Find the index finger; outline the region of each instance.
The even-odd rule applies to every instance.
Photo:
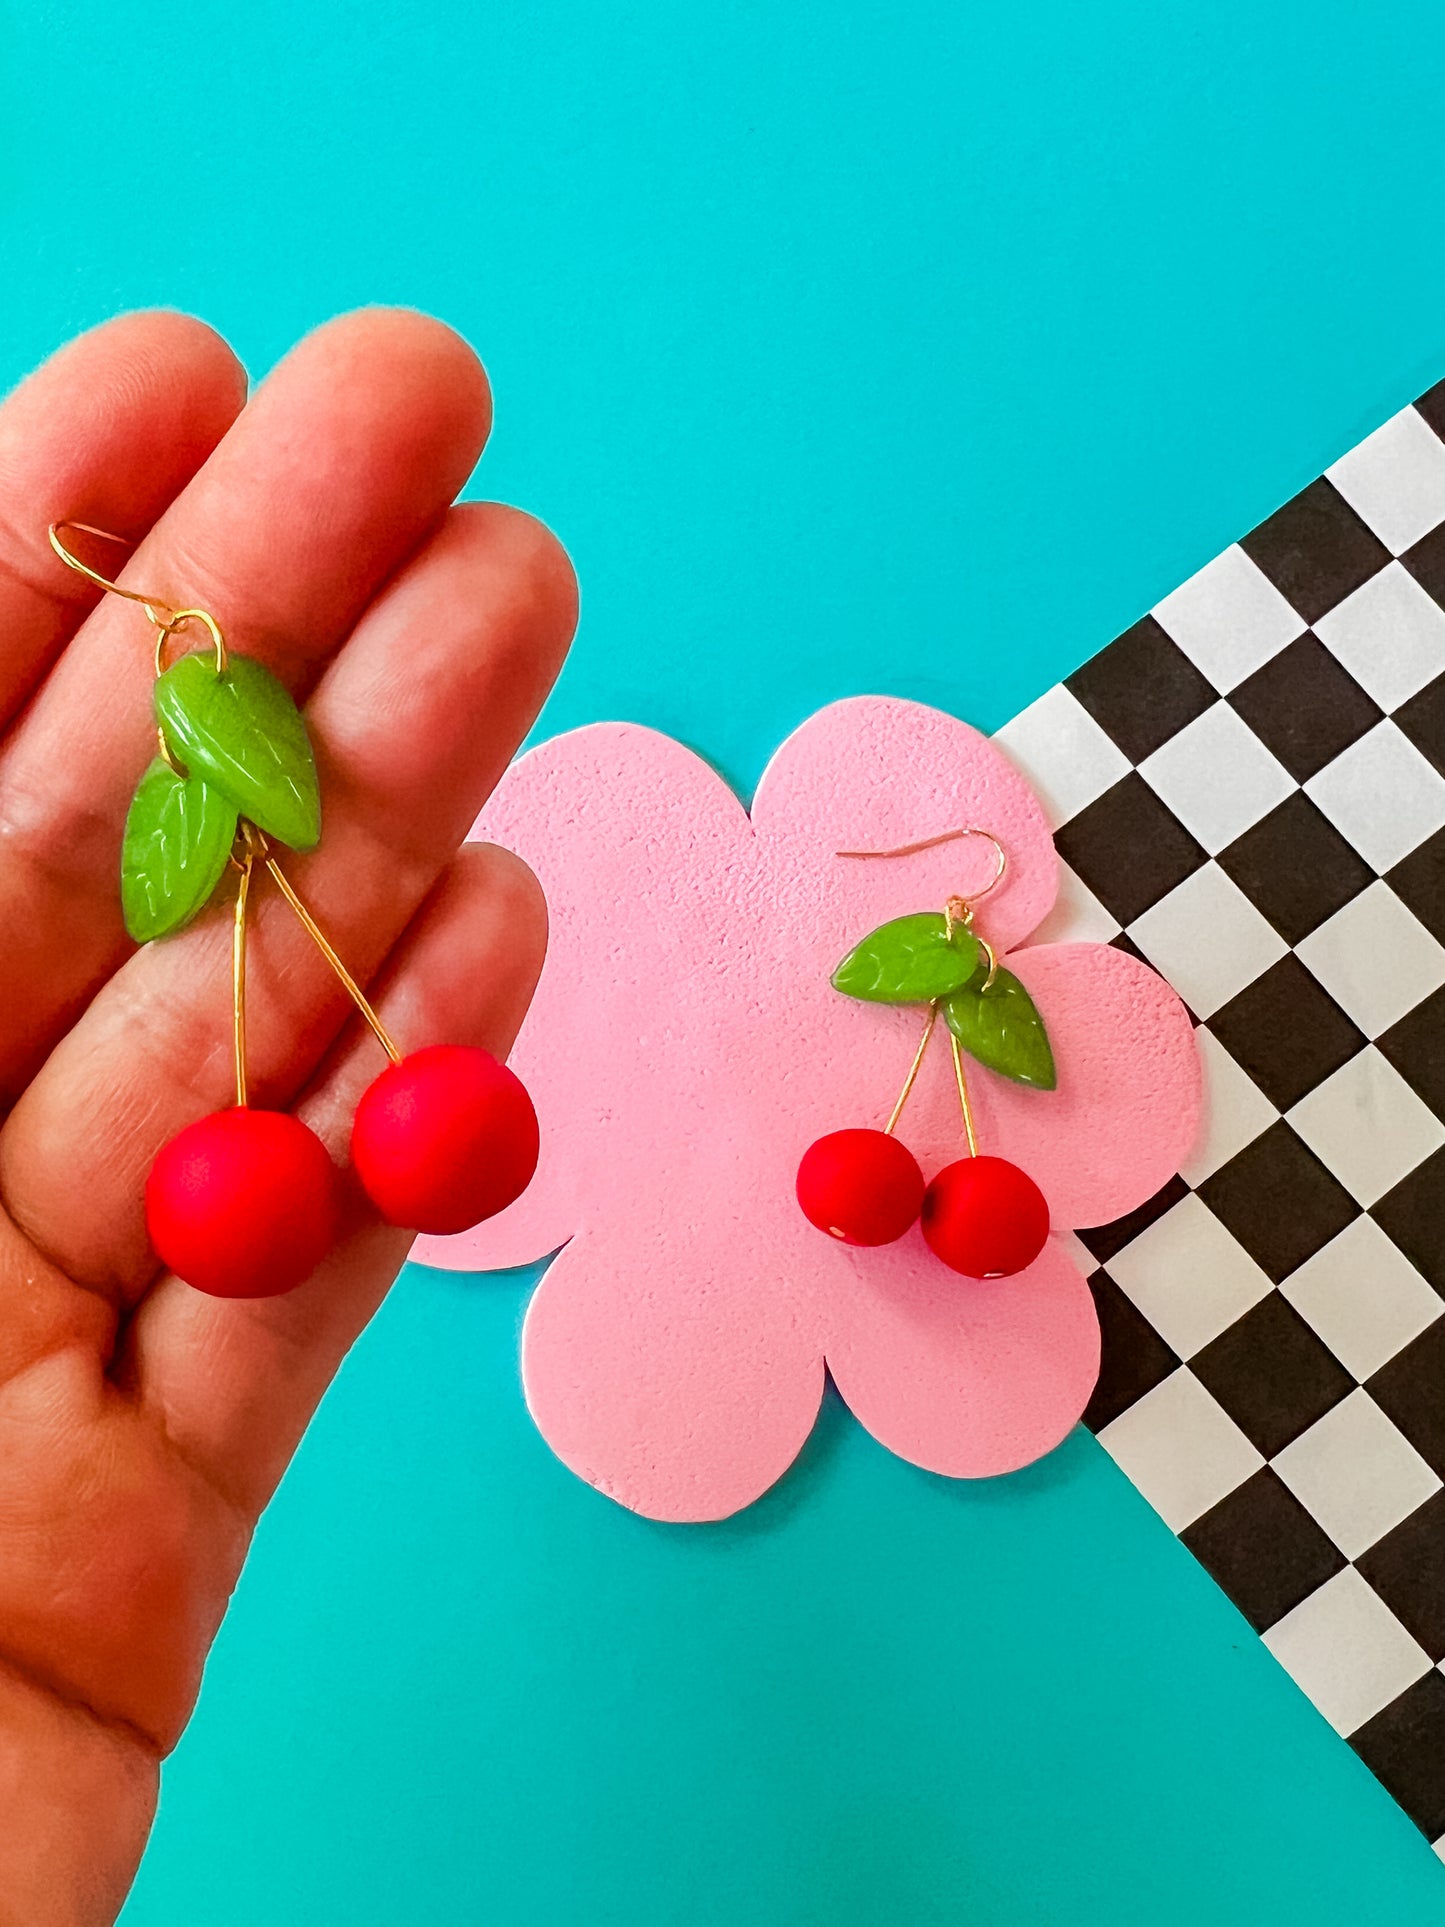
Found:
[[[58,570],[45,538],[49,523],[78,517],[138,540],[200,468],[240,411],[246,395],[246,372],[225,342],[204,323],[177,312],[132,313],[102,325],[64,346],[0,405],[0,733],[26,702],[99,594],[77,576]]]

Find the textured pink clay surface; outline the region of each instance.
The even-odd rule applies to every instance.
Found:
[[[537,996],[511,1059],[541,1117],[542,1159],[529,1192],[487,1224],[454,1238],[418,1240],[420,1262],[467,1270],[521,1265],[561,1249],[529,1305],[523,1339],[525,1393],[539,1428],[566,1464],[619,1502],[656,1519],[713,1520],[749,1504],[787,1469],[813,1425],[827,1365],[854,1415],[890,1450],[938,1473],[975,1478],[1014,1470],[1053,1448],[1081,1414],[1097,1374],[1099,1333],[1088,1287],[1057,1235],[1025,1273],[988,1283],[960,1279],[930,1254],[916,1225],[895,1245],[856,1250],[819,1234],[799,1212],[793,1184],[801,1152],[825,1131],[885,1122],[921,1032],[923,1012],[852,1002],[831,989],[828,975],[849,946],[880,921],[981,889],[994,869],[991,847],[973,838],[893,861],[843,861],[838,849],[891,847],[971,822],[990,829],[1009,853],[1008,877],[980,906],[977,924],[1032,992],[1048,1025],[1059,1072],[1056,1092],[1024,1090],[976,1066],[969,1075],[982,1149],[1016,1161],[1045,1191],[1054,1233],[1111,1220],[1148,1199],[1187,1155],[1198,1124],[1201,1073],[1187,1012],[1158,975],[1107,945],[1023,945],[1053,904],[1057,863],[1046,821],[1028,786],[984,736],[944,713],[895,699],[857,698],[822,709],[781,747],[760,782],[751,819],[717,774],[672,739],[632,724],[593,725],[538,747],[506,775],[474,831],[521,854],[539,874],[551,907],[551,945]],[[947,1049],[937,1037],[898,1131],[930,1177],[964,1149]]]

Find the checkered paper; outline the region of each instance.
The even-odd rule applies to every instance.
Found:
[[[1445,1856],[1445,382],[1391,420],[1000,732],[999,741],[1046,799],[1064,866],[1060,904],[1041,936],[1108,940],[1160,969],[1195,1015],[1206,1078],[1206,1126],[1182,1174],[1128,1219],[1083,1234],[1104,1335],[1103,1372],[1085,1423],[1228,1594],[1288,1671]]]

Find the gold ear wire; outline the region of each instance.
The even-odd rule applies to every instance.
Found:
[[[141,604],[150,620],[160,626],[171,619],[174,612],[159,598],[121,587],[92,568],[66,547],[60,538],[60,530],[70,530],[125,546],[131,546],[129,539],[105,530],[67,518],[49,524],[48,537],[52,549],[66,566],[108,592]],[[157,610],[167,610],[165,617],[157,614]]]
[[[121,587],[84,562],[62,542],[60,531],[69,530],[130,547],[129,539],[93,526],[65,518],[48,525],[48,539],[53,551],[66,566],[107,592],[139,604],[158,632],[155,650],[155,672],[158,677],[164,670],[164,650],[167,640],[189,622],[198,621],[207,629],[215,649],[217,674],[224,674],[228,659],[226,646],[219,625],[207,611],[194,608],[177,610],[154,595]]]
[[[839,858],[874,860],[906,857],[963,838],[972,836],[981,837],[993,845],[996,858],[995,874],[985,886],[974,893],[969,901],[976,904],[1002,882],[1007,869],[1007,855],[1001,842],[992,832],[969,824],[898,847],[881,850],[845,850],[834,853]]]

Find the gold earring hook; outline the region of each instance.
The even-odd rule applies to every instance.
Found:
[[[90,535],[106,541],[129,547],[129,539],[105,530],[67,518],[49,524],[48,537],[52,549],[66,566],[108,592],[139,603],[153,623],[163,626],[173,620],[175,612],[160,598],[122,587],[92,568],[66,547],[60,538],[62,529]],[[157,614],[161,610],[167,611],[164,616]]]
[[[882,850],[847,850],[835,852],[836,857],[855,859],[882,859],[901,858],[970,836],[981,837],[993,845],[996,861],[995,875],[979,890],[973,893],[970,902],[976,904],[1002,882],[1007,869],[1007,855],[1001,841],[990,831],[970,825],[954,829],[898,847]]]
[[[996,859],[995,875],[969,898],[958,895],[951,896],[945,906],[944,914],[949,930],[956,922],[970,927],[977,904],[1001,883],[1007,870],[1007,854],[1000,840],[990,831],[970,824],[904,845],[884,850],[852,850],[834,852],[838,858],[871,859],[901,858],[971,836],[981,837],[992,844]],[[999,966],[996,951],[986,939],[974,933],[988,960],[988,970],[982,991],[992,990],[998,974]],[[969,1116],[966,1097],[964,1103],[966,1120]]]
[[[195,608],[177,610],[156,596],[122,587],[85,563],[61,541],[60,531],[67,530],[130,547],[129,539],[108,531],[67,518],[49,524],[48,539],[53,551],[66,566],[107,592],[139,604],[158,632],[155,650],[155,672],[158,677],[164,670],[164,648],[168,639],[191,621],[198,621],[207,629],[215,649],[217,674],[224,674],[228,660],[227,649],[219,625],[208,612]]]

